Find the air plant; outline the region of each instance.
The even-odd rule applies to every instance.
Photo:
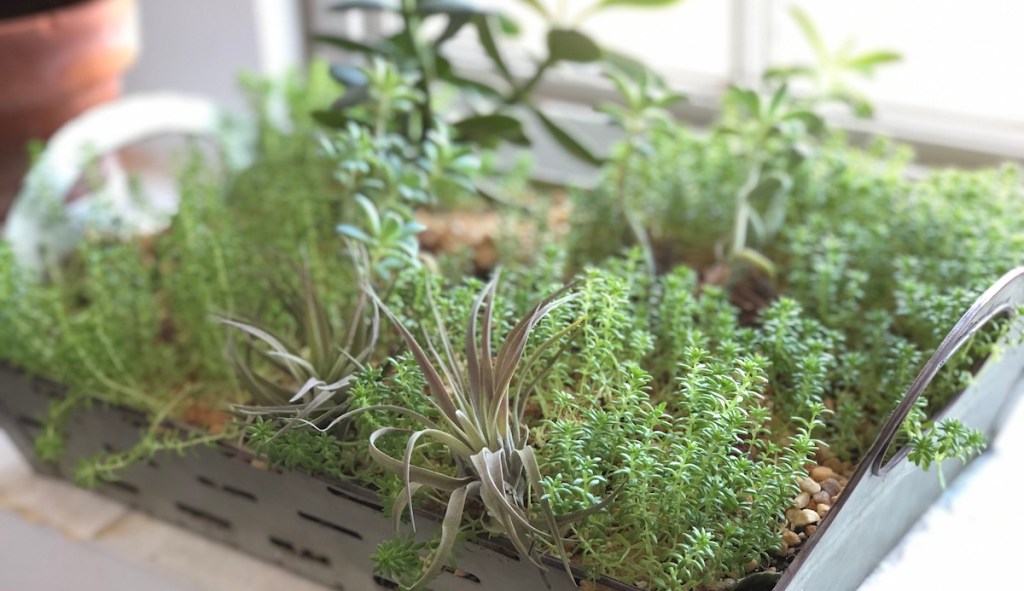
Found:
[[[230,357],[239,381],[252,395],[257,405],[235,406],[235,410],[245,416],[274,416],[287,419],[284,429],[308,419],[332,401],[329,411],[343,411],[347,409],[344,401],[334,399],[350,385],[356,372],[365,369],[365,362],[374,350],[379,334],[379,312],[375,306],[368,322],[365,318],[368,298],[362,290],[352,310],[344,337],[333,326],[308,273],[304,273],[301,291],[293,291],[283,299],[287,311],[300,329],[300,344],[294,344],[268,330],[249,323],[227,318],[218,318],[220,322],[239,330],[247,336],[245,356],[239,355],[235,342],[231,342]],[[285,383],[265,377],[255,367],[254,356],[261,358],[286,376]]]
[[[523,358],[529,336],[537,323],[553,310],[577,297],[564,288],[535,305],[508,334],[496,354],[492,353],[492,320],[498,273],[475,297],[467,324],[464,362],[458,362],[436,305],[430,299],[440,340],[440,353],[425,330],[426,351],[401,322],[371,291],[376,306],[391,320],[415,358],[428,384],[430,400],[440,416],[437,421],[404,407],[378,405],[354,410],[337,418],[327,428],[360,412],[387,410],[412,419],[423,426],[415,431],[383,426],[369,436],[370,455],[382,467],[404,479],[404,487],[397,496],[392,514],[396,529],[407,507],[414,532],[412,498],[421,487],[449,493],[439,544],[430,563],[408,589],[419,590],[436,577],[450,560],[468,501],[479,498],[486,510],[484,527],[507,537],[523,559],[528,559],[543,572],[547,570],[540,560],[538,548],[546,545],[555,547],[571,577],[570,563],[560,532],[565,526],[603,508],[613,496],[587,509],[556,516],[547,500],[535,451],[529,442],[530,432],[524,421],[527,400],[551,364],[539,365],[550,347],[580,325],[576,322],[566,327],[535,348],[524,363]],[[459,473],[454,476],[412,464],[417,446],[428,439],[447,447]],[[403,458],[395,458],[382,451],[376,443],[381,437],[402,433],[409,435]],[[531,507],[539,507],[541,520],[531,517]],[[523,379],[535,367],[542,368],[528,380]]]

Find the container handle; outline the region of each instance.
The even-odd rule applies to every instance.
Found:
[[[28,173],[10,209],[2,235],[11,245],[15,258],[22,267],[39,272],[44,268],[44,255],[60,257],[72,251],[87,227],[95,223],[98,207],[88,195],[70,206],[65,201],[89,164],[97,156],[111,153],[145,139],[162,135],[182,135],[212,138],[224,147],[232,166],[243,165],[247,157],[221,142],[226,119],[224,111],[208,99],[177,93],[147,93],[128,97],[90,109],[66,124],[54,134]],[[117,210],[127,207],[129,198],[126,191],[112,191],[105,208]]]
[[[882,465],[887,449],[916,402],[928,387],[938,373],[973,335],[995,317],[1011,312],[1024,305],[1024,267],[1018,267],[1005,274],[978,298],[950,331],[919,373],[900,403],[889,418],[865,456],[865,461],[871,461],[871,475],[882,476],[892,465]]]

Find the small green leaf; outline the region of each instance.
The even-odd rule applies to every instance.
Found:
[[[556,29],[549,30],[547,37],[549,60],[554,61],[565,61],[581,63],[587,63],[595,61],[601,58],[603,53],[600,47],[589,37],[578,30],[570,29]]]

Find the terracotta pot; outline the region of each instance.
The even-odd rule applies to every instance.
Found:
[[[56,9],[0,20],[0,220],[2,220],[19,186],[28,164],[27,145],[33,139],[45,140],[70,119],[91,107],[117,97],[120,92],[120,75],[134,61],[138,48],[136,0],[71,0]]]

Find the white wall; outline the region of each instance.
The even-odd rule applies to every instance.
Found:
[[[301,62],[303,50],[300,4],[298,0],[138,0],[140,14],[141,50],[138,62],[127,74],[124,81],[126,93],[145,91],[172,90],[203,94],[228,105],[238,107],[244,105],[243,95],[238,90],[237,77],[239,72],[246,71],[268,74],[277,73]]]

